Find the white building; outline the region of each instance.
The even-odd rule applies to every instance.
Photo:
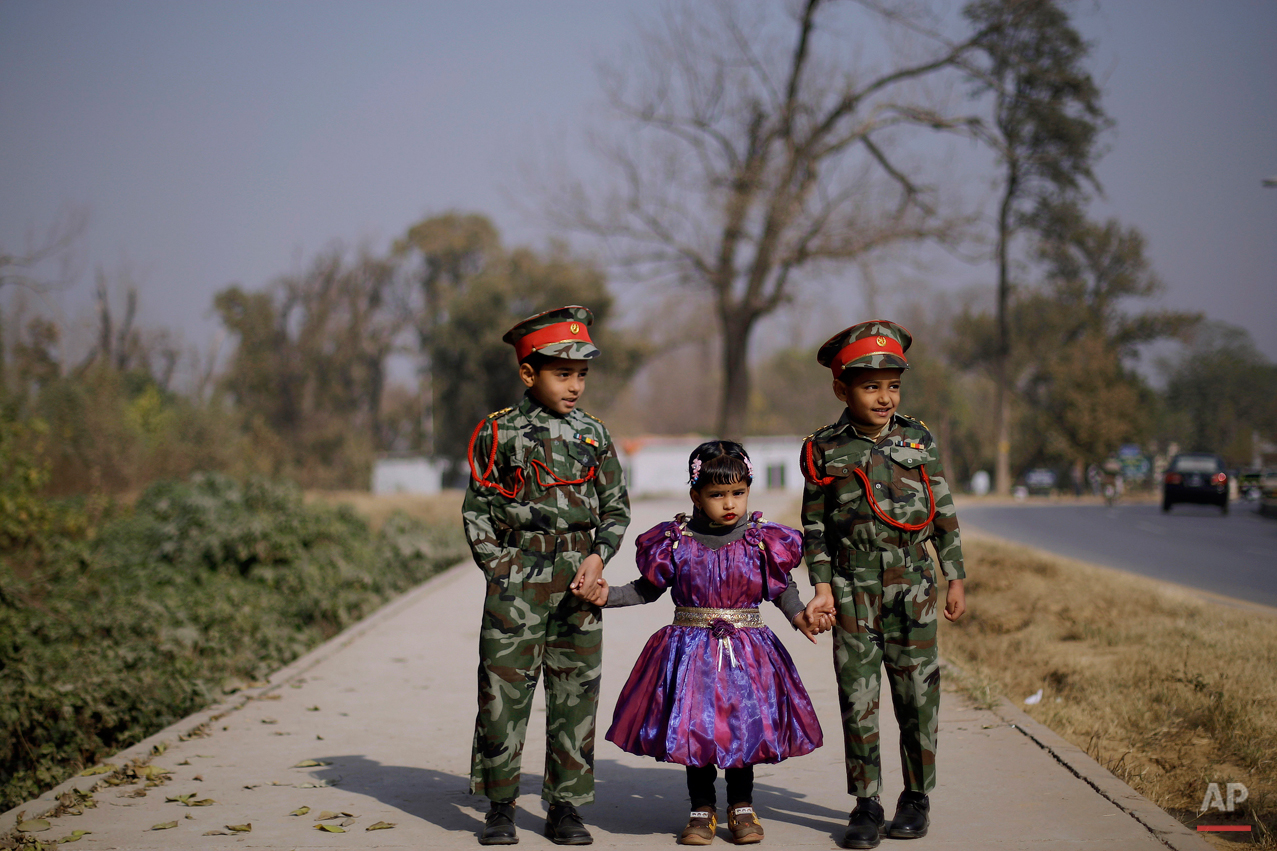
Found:
[[[373,467],[371,489],[372,494],[392,494],[399,493],[422,494],[433,494],[441,491],[443,473],[447,466],[446,462],[419,456],[395,456],[390,455],[376,458]]]
[[[631,498],[684,494],[688,487],[688,459],[692,451],[707,439],[699,436],[670,437],[654,436],[622,441],[619,449]],[[803,487],[803,478],[798,464],[803,438],[795,436],[746,437],[742,442],[754,466],[754,490],[800,493]]]

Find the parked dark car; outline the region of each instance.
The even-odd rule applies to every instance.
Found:
[[[1223,513],[1228,513],[1228,477],[1222,457],[1207,453],[1181,453],[1173,458],[1164,476],[1162,510],[1167,513],[1175,503],[1193,503],[1218,505]]]

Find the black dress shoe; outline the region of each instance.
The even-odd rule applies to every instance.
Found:
[[[894,839],[904,839],[919,838],[926,835],[929,827],[929,801],[927,795],[919,792],[905,790],[900,796],[895,814],[891,822],[888,836]]]
[[[512,802],[499,802],[493,801],[489,811],[485,818],[485,824],[479,836],[479,844],[484,845],[510,845],[519,843],[514,822],[515,808]]]
[[[884,809],[876,798],[858,798],[856,808],[851,812],[848,827],[842,841],[842,847],[856,849],[871,849],[877,847],[880,843],[884,825]]]
[[[594,839],[584,825],[575,807],[569,803],[552,803],[549,808],[544,833],[553,843],[561,845],[591,845]]]

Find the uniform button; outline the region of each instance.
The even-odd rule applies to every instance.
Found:
[[[881,483],[876,483],[875,486],[876,489],[881,489],[882,487]]]

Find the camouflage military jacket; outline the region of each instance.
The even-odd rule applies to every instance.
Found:
[[[608,431],[600,420],[576,409],[560,417],[527,395],[518,406],[487,416],[476,431],[470,449],[472,474],[463,506],[464,528],[477,564],[487,569],[510,547],[518,547],[519,533],[565,534],[592,533],[591,551],[607,562],[617,551],[629,521],[630,511],[623,473]]]
[[[889,561],[925,559],[924,544],[933,541],[944,577],[957,580],[965,577],[957,517],[934,439],[922,422],[897,414],[876,442],[857,434],[845,409],[839,422],[821,429],[804,441],[800,465],[806,479],[803,502],[804,552],[813,583],[829,582],[835,567],[877,564],[892,566]]]

